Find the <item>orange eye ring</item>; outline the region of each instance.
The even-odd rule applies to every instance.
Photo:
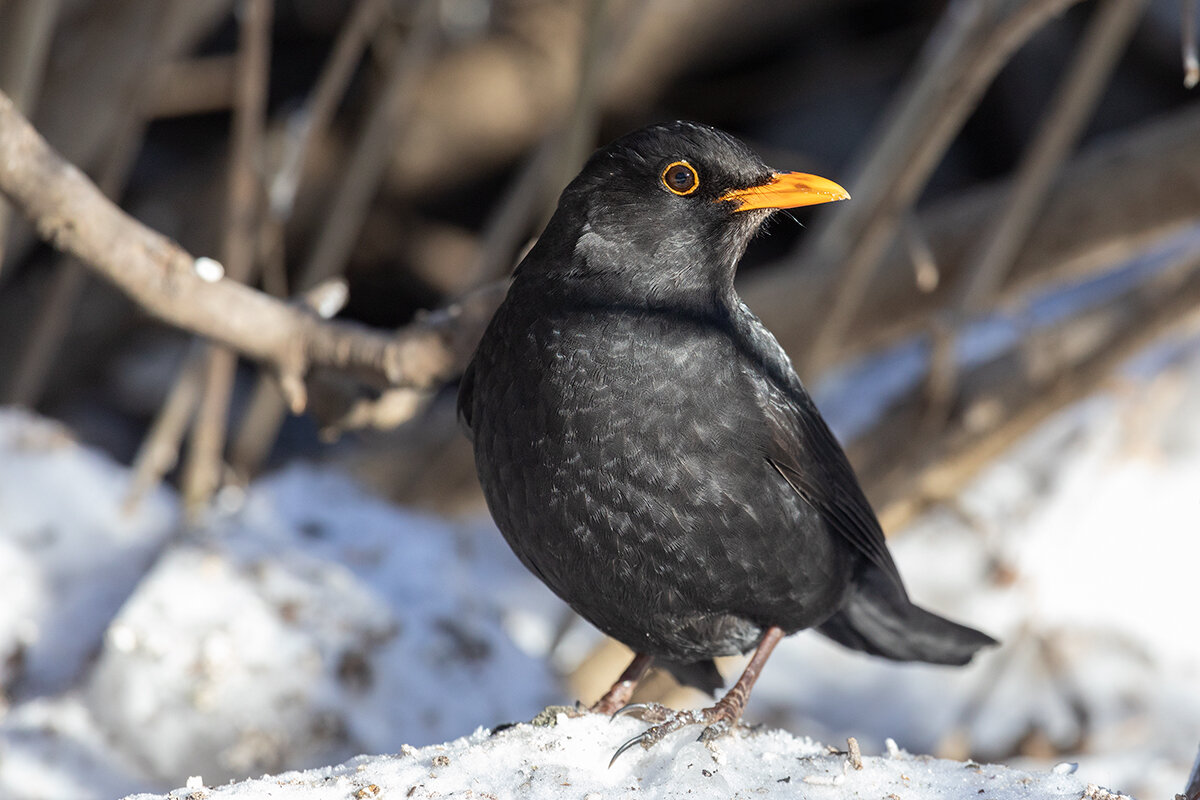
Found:
[[[664,168],[660,175],[660,181],[667,190],[678,196],[690,195],[698,189],[700,181],[697,170],[686,161],[680,160],[671,163]]]

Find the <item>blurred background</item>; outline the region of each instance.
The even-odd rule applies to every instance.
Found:
[[[595,147],[646,123],[679,118],[712,123],[747,141],[772,167],[817,172],[849,188],[853,201],[776,215],[743,260],[738,289],[789,352],[860,473],[916,599],[1003,638],[1005,646],[965,671],[877,663],[800,635],[774,657],[750,705],[751,717],[835,743],[850,734],[879,751],[886,736],[917,752],[1047,766],[1070,761],[1113,788],[1159,796],[1182,790],[1200,733],[1200,652],[1190,618],[1200,522],[1200,111],[1186,54],[1198,23],[1188,0],[792,0],[0,0],[0,87],[52,145],[133,216],[265,292],[295,302],[348,288],[342,317],[397,330],[450,305],[466,337],[487,319],[503,281],[552,211],[558,193]],[[510,557],[486,517],[467,443],[455,424],[453,380],[434,390],[372,388],[344,374],[314,376],[309,414],[289,417],[272,377],[157,322],[117,290],[37,239],[31,224],[0,204],[0,606],[0,793],[14,797],[102,797],[181,784],[188,776],[237,777],[440,740],[534,714],[547,702],[592,701],[619,673],[628,654],[575,620]],[[661,676],[645,691],[669,702],[702,703]]]

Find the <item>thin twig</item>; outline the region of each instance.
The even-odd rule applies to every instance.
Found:
[[[238,64],[239,83],[233,118],[234,131],[231,144],[226,226],[222,251],[226,275],[231,280],[249,282],[255,262],[259,203],[261,183],[259,166],[263,151],[273,0],[245,0],[242,11]],[[182,484],[184,502],[193,512],[206,504],[218,487],[237,357],[230,349],[214,346],[209,354],[204,392],[193,428]]]
[[[437,2],[423,0],[417,8],[413,31],[393,56],[376,105],[366,123],[326,214],[327,224],[321,231],[315,245],[296,282],[298,289],[303,290],[341,273],[358,236],[369,206],[387,169],[400,126],[412,104],[424,69],[435,52],[438,39]]]
[[[921,292],[928,293],[935,291],[940,283],[940,272],[935,255],[915,215],[910,213],[902,222],[901,229],[906,249],[913,268],[914,283]]]
[[[545,138],[525,161],[493,206],[479,236],[478,255],[469,268],[468,284],[473,285],[485,280],[494,280],[511,271],[514,266],[513,257],[522,241],[528,238],[540,211],[545,208],[548,181],[558,142],[554,134]]]
[[[40,88],[60,7],[60,0],[17,0],[9,12],[10,24],[0,37],[0,90],[8,94],[23,113],[31,116],[35,98]],[[10,211],[7,204],[0,200],[0,272],[3,268]]]
[[[201,393],[208,348],[203,342],[197,340],[193,344],[166,399],[141,444],[133,462],[131,480],[121,508],[126,513],[132,513],[144,498],[177,463],[181,444],[193,417]]]
[[[1108,0],[1096,9],[1063,79],[1059,84],[1036,134],[1017,167],[1015,180],[1003,213],[969,262],[958,303],[966,314],[980,312],[1005,277],[1045,204],[1049,191],[1063,164],[1091,118],[1116,65],[1136,27],[1147,0]]]
[[[1197,52],[1196,10],[1197,0],[1181,0],[1181,42],[1184,72],[1184,88],[1193,89],[1200,81],[1200,59]]]
[[[825,286],[815,297],[809,313],[778,314],[787,323],[781,333],[786,339],[794,335],[788,328],[819,320],[820,328],[805,362],[805,374],[828,367],[864,297],[879,262],[894,239],[901,221],[988,85],[1015,50],[1047,22],[1077,0],[980,0],[951,3],[928,42],[912,77],[879,128],[859,168],[853,170],[849,185],[854,200],[831,209],[825,224],[796,261],[824,277]]]
[[[272,218],[286,221],[290,216],[307,157],[313,141],[327,130],[353,76],[354,72],[371,37],[387,13],[387,0],[359,0],[350,17],[342,27],[314,88],[306,103],[289,121],[278,169],[274,171],[268,185],[269,208]]]
[[[379,99],[365,125],[325,217],[327,221],[321,231],[312,252],[294,283],[302,291],[342,273],[365,220],[370,204],[387,169],[398,132],[411,107],[424,70],[436,50],[439,29],[435,2],[424,0],[417,9],[412,34],[392,56]],[[233,451],[239,454],[234,467],[242,474],[253,474],[267,454],[285,414],[278,390],[261,385],[271,378],[262,375],[253,391],[251,407],[234,439]],[[337,51],[319,87],[321,97],[313,99],[314,117],[324,125],[335,106],[335,90],[346,81],[350,58],[358,35],[371,32],[364,23],[380,10],[362,10],[350,23],[352,29],[342,39],[343,48]],[[273,185],[272,206],[289,210],[296,183],[286,179]]]
[[[1200,215],[1200,193],[1192,190],[1200,181],[1200,108],[1186,108],[1145,122],[1126,132],[1103,138],[1067,163],[996,298],[999,304],[1049,285],[1067,282],[1108,269],[1122,259],[1131,258],[1161,238],[1193,224]],[[914,286],[910,258],[903,248],[893,248],[878,269],[862,308],[840,344],[843,358],[859,355],[883,343],[919,333],[928,326],[928,316],[953,301],[952,288],[960,284],[968,253],[1002,213],[1011,191],[1011,179],[959,193],[931,204],[916,215],[937,261],[940,278],[936,291],[927,294]],[[794,268],[794,263],[786,261],[747,276],[741,287],[743,298],[779,336],[781,344],[791,353],[804,353],[811,345],[814,329],[797,323],[797,317],[810,312],[806,298],[819,294],[824,283],[820,275]]]
[[[960,429],[954,434],[944,432],[907,459],[902,471],[886,476],[865,476],[870,492],[897,499],[881,504],[879,516],[886,530],[901,528],[929,504],[954,496],[973,476],[1056,411],[1093,392],[1128,358],[1168,333],[1200,321],[1200,252],[1186,251],[1156,279],[1134,289],[1120,300],[1121,304],[1105,311],[1115,317],[1102,338],[1091,330],[1089,348],[1077,353],[1063,353],[1044,380],[1032,380],[1028,375],[1015,377],[1011,384],[1023,386],[1019,401],[998,410],[1002,418],[980,430]],[[1062,339],[1066,334],[1060,325],[1030,340],[1027,349],[1051,351],[1046,342]],[[1077,320],[1069,320],[1062,325],[1088,327],[1087,316]]]
[[[181,56],[216,27],[228,14],[232,0],[192,0],[181,5],[162,41],[155,33],[155,13],[160,2],[73,2],[70,46],[62,52],[55,51],[53,63],[80,65],[77,69],[55,68],[46,71],[37,116],[40,131],[69,162],[90,170],[101,162],[115,132],[128,116],[128,106],[113,99],[130,97],[130,88],[144,82],[150,52],[161,47],[170,59]],[[9,232],[8,256],[26,254],[38,234],[27,226],[15,224]]]
[[[76,304],[87,283],[86,269],[74,259],[64,256],[54,264],[54,275],[29,334],[6,394],[9,403],[34,407],[40,398],[51,366],[69,330]],[[155,73],[166,56],[165,33],[172,21],[180,0],[165,0],[155,6],[155,43],[148,56],[144,81],[128,88],[130,96],[124,104],[132,110],[116,131],[98,181],[99,189],[115,200],[119,197],[134,166],[145,132],[145,101]]]
[[[166,64],[157,74],[146,107],[147,118],[156,119],[226,111],[233,107],[235,101],[239,60],[234,54],[217,54],[194,57]]]
[[[288,407],[287,395],[305,391],[302,385],[289,387],[288,393],[282,391],[277,380],[290,380],[286,375],[276,380],[258,379],[250,399],[246,404],[242,425],[231,446],[230,464],[238,479],[249,481],[269,456]],[[302,305],[323,319],[330,319],[341,311],[348,299],[348,287],[343,280],[333,280],[317,286],[305,293],[300,299]]]
[[[983,312],[1006,277],[1038,218],[1064,162],[1090,120],[1120,56],[1134,32],[1146,0],[1107,0],[1095,11],[1067,70],[1050,102],[1032,142],[1022,155],[1004,210],[967,261],[962,281],[953,301],[935,324],[939,331],[935,351],[952,351],[958,330],[969,316]],[[948,358],[941,352],[929,383],[930,412],[925,423],[926,430],[945,423],[957,381],[957,365],[952,355]]]

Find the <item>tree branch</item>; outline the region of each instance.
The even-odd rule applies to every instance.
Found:
[[[74,256],[115,285],[152,315],[171,325],[211,339],[269,367],[285,379],[303,379],[313,367],[322,366],[349,373],[375,386],[432,387],[454,376],[468,358],[491,313],[503,295],[503,286],[491,285],[450,308],[429,315],[391,335],[355,323],[323,320],[310,312],[224,278],[209,281],[196,270],[196,259],[174,242],[128,216],[102,194],[82,172],[56,154],[5,96],[0,92],[0,191],[34,224],[40,236],[55,247]],[[288,399],[295,413],[304,410],[304,400],[294,395]]]
[[[1048,21],[1078,0],[958,0],[949,4],[904,89],[880,123],[862,161],[847,184],[855,201],[830,210],[825,224],[808,239],[794,265],[821,277],[822,285],[803,312],[797,314],[792,297],[785,298],[791,310],[779,315],[783,324],[775,330],[782,340],[802,335],[797,328],[820,324],[804,357],[804,375],[827,368],[838,355],[846,330],[869,290],[877,267],[895,238],[902,218],[918,197],[942,157],[994,77],[1021,45]],[[764,315],[772,318],[778,301]]]

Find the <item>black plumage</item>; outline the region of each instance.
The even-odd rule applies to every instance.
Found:
[[[775,173],[741,142],[708,126],[678,122],[640,129],[596,152],[564,192],[546,230],[520,265],[462,380],[458,408],[473,441],[480,482],[497,525],[519,558],[578,613],[606,633],[711,690],[716,680],[711,658],[750,651],[763,641],[763,660],[779,636],[814,627],[847,647],[895,659],[961,664],[992,639],[911,604],[876,519],[843,452],[777,342],[734,292],[734,270],[749,241],[773,209],[843,198],[841,187],[813,176]],[[682,719],[660,708],[647,713],[658,725],[646,743],[687,722],[735,722],[757,670],[735,703],[728,697],[701,719]],[[616,686],[601,706],[606,711],[629,694]],[[634,682],[651,659],[644,657],[627,676]]]

